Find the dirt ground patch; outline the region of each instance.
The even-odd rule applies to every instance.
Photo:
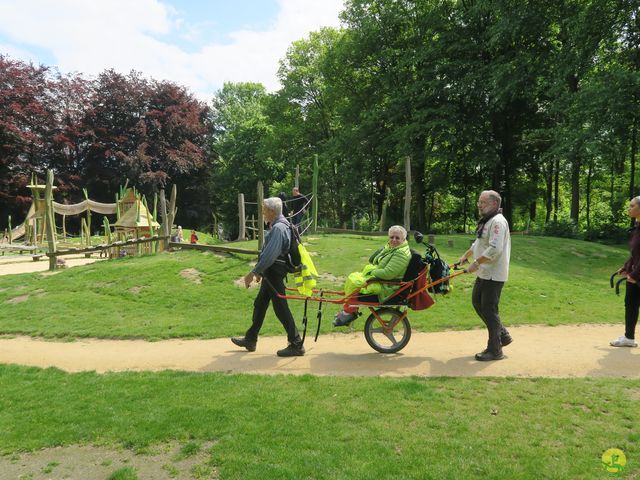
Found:
[[[140,479],[169,480],[196,479],[201,480],[218,478],[215,468],[209,465],[210,451],[215,443],[209,442],[198,444],[193,442],[183,445],[175,442],[152,446],[142,453],[122,448],[111,448],[102,446],[76,445],[44,449],[34,452],[8,455],[0,458],[0,479],[14,480],[19,479],[42,480],[58,479],[79,480],[104,480],[117,471],[124,468],[133,469]]]
[[[232,344],[229,339],[199,340],[172,339],[163,341],[82,339],[71,342],[53,342],[26,337],[0,338],[0,363],[59,368],[68,372],[95,371],[100,373],[112,371],[158,371],[170,369],[183,371],[273,374],[359,376],[479,376],[550,377],[554,378],[589,377],[640,378],[640,349],[610,347],[608,341],[620,335],[622,325],[573,325],[569,326],[522,326],[509,328],[515,342],[504,349],[506,359],[495,362],[476,362],[473,355],[486,346],[486,330],[436,332],[430,333],[414,332],[408,346],[397,354],[379,354],[366,343],[362,332],[349,330],[321,335],[315,344],[310,336],[305,343],[307,353],[304,357],[280,358],[274,353],[286,345],[286,336],[260,337],[256,352],[251,353]]]
[[[202,277],[202,272],[194,268],[187,268],[189,269],[184,269],[180,272],[180,276],[196,284],[201,284],[202,282],[201,275]]]
[[[5,303],[10,304],[16,304],[24,302],[28,300],[29,299],[29,295],[21,295],[12,298],[6,301]]]

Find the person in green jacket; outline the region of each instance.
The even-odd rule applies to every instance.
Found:
[[[368,263],[361,272],[355,272],[350,274],[345,285],[345,294],[348,296],[360,287],[358,295],[350,298],[345,304],[342,311],[335,315],[333,326],[347,326],[357,318],[358,307],[353,305],[359,302],[383,302],[400,287],[400,285],[371,281],[376,279],[386,282],[401,282],[411,258],[411,252],[407,239],[407,232],[404,227],[396,225],[389,228],[388,233],[388,243],[372,254]]]

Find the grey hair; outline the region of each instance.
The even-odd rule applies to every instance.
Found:
[[[498,207],[500,208],[502,199],[499,193],[493,190],[486,190],[481,193],[482,194],[487,194],[492,200],[496,202]]]
[[[400,232],[402,237],[403,242],[407,237],[407,231],[403,226],[399,225],[393,225],[395,226],[391,226],[388,230],[388,233],[395,232]]]
[[[282,214],[282,200],[277,197],[270,197],[263,200],[263,204],[264,208],[268,209],[273,212],[278,216]]]
[[[633,198],[632,201],[634,201],[637,206],[640,206],[640,196],[637,196]]]

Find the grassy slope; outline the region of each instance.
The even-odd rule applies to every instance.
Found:
[[[141,337],[148,338],[193,337],[221,337],[242,333],[247,328],[256,291],[238,288],[232,283],[249,270],[250,257],[216,255],[185,251],[141,258],[127,258],[66,270],[52,276],[29,274],[0,277],[0,333],[39,335],[51,337]],[[621,265],[625,257],[624,249],[583,242],[541,237],[514,237],[511,278],[504,290],[500,309],[506,325],[529,323],[559,324],[605,322],[621,323],[623,316],[622,299],[615,296],[608,286],[608,275]],[[371,252],[380,245],[383,239],[345,236],[318,236],[309,240],[308,249],[318,255],[314,257],[319,272],[325,275],[319,285],[326,288],[341,288],[343,279],[349,272],[361,268]],[[427,311],[413,312],[410,317],[414,328],[421,331],[474,328],[482,325],[469,304],[473,276],[454,278],[454,291]],[[437,244],[446,260],[454,262],[469,243],[470,237],[437,238]],[[281,326],[270,311],[262,333],[282,335]],[[201,284],[180,275],[186,269],[196,269],[200,274]],[[298,322],[302,317],[303,302],[290,302]],[[329,320],[339,307],[330,304],[325,311],[325,319]],[[330,331],[330,321],[324,321],[323,331]],[[446,247],[446,239],[454,240],[454,248]],[[29,298],[22,302],[14,302],[25,295]],[[312,318],[315,323],[315,304]]]
[[[79,443],[116,443],[144,451],[146,445],[170,440],[191,441],[215,440],[211,460],[224,479],[515,478],[610,478],[600,466],[600,457],[607,448],[623,448],[629,461],[624,477],[637,475],[640,381],[605,379],[565,379],[417,378],[399,379],[263,376],[178,373],[66,374],[58,371],[0,365],[0,453]],[[48,335],[127,337],[216,336],[240,333],[246,328],[255,292],[232,287],[232,281],[246,272],[249,259],[182,252],[138,259],[131,258],[64,271],[53,276],[23,275],[0,278],[0,331]],[[608,289],[608,275],[624,260],[625,250],[572,241],[514,237],[512,279],[505,290],[503,313],[508,323],[622,322],[622,301]],[[381,240],[332,236],[311,240],[310,250],[318,252],[317,265],[322,272],[342,276],[359,267]],[[455,292],[428,311],[411,315],[417,329],[466,328],[480,325],[469,305],[471,278],[457,279]],[[454,261],[470,240],[466,237],[455,237],[456,247],[441,249],[446,260]],[[202,272],[201,285],[181,277],[179,273],[190,267]],[[265,333],[283,335],[279,323],[270,317],[265,324]],[[6,303],[22,294],[30,297],[22,303]],[[300,302],[293,305],[299,314]]]

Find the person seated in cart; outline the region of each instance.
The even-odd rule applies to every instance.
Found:
[[[377,279],[386,282],[400,282],[403,277],[411,259],[411,252],[407,239],[407,232],[404,227],[397,225],[388,228],[388,242],[382,247],[372,254],[368,263],[361,272],[354,272],[349,275],[345,285],[345,295],[349,296],[360,287],[359,295],[349,297],[342,310],[334,317],[333,326],[347,326],[357,318],[358,307],[352,305],[359,301],[382,302],[394,292],[400,288],[399,284],[375,282],[371,280]]]

